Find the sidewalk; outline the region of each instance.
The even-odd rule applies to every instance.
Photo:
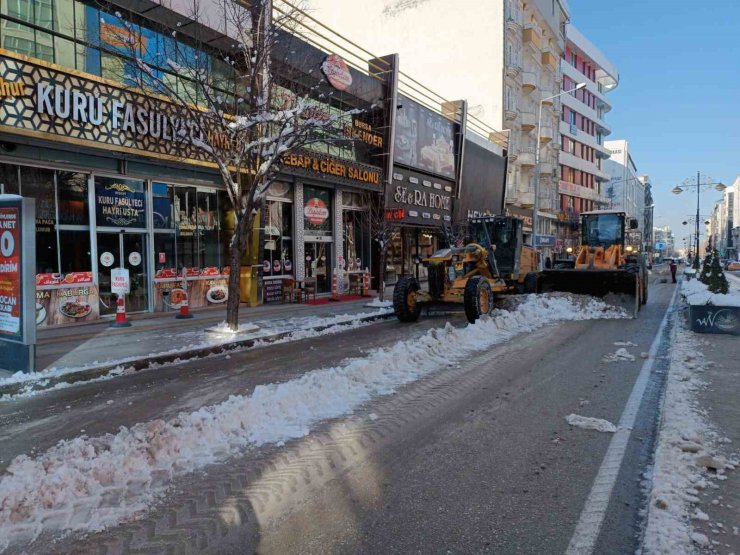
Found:
[[[193,311],[194,318],[186,320],[175,319],[175,313],[135,315],[129,318],[133,326],[126,328],[110,328],[111,320],[107,319],[88,324],[39,331],[37,346],[37,374],[12,377],[10,372],[0,370],[0,396],[18,393],[31,381],[44,381],[43,388],[52,386],[63,376],[65,381],[87,380],[96,378],[113,371],[123,371],[125,366],[138,370],[152,365],[202,357],[232,349],[250,347],[261,342],[275,342],[296,334],[307,335],[320,333],[328,328],[353,325],[390,315],[393,310],[367,307],[374,299],[368,297],[360,300],[350,300],[317,305],[297,304],[262,305],[254,308],[241,307],[240,312],[240,325],[256,325],[260,329],[233,334],[223,331],[217,333],[206,331],[217,327],[225,318],[224,308]]]
[[[682,300],[678,306],[671,345],[671,358],[649,499],[647,528],[642,553],[683,553],[740,554],[740,431],[740,340],[736,335],[700,334],[692,332],[688,320],[688,305]],[[740,279],[726,272],[733,288],[740,285]]]

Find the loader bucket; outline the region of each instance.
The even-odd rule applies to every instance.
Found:
[[[537,293],[564,292],[598,297],[610,304],[624,308],[627,313],[636,317],[639,309],[639,298],[638,275],[632,272],[621,270],[588,270],[560,269],[556,270],[546,270],[538,275]]]

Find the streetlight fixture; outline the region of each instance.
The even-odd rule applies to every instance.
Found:
[[[538,231],[539,191],[540,171],[540,154],[541,140],[540,136],[541,126],[541,119],[543,102],[554,99],[562,95],[571,93],[586,87],[586,82],[580,82],[573,88],[545,98],[541,98],[539,102],[537,129],[537,135],[535,155],[534,186],[534,200],[532,226],[533,236],[533,241],[532,243],[535,254],[537,254],[538,243],[537,239]],[[539,270],[541,262],[537,256],[536,257]]]
[[[682,183],[683,187],[677,185],[671,191],[677,195],[682,193],[685,189],[696,188],[697,194],[697,202],[695,222],[695,242],[693,268],[699,270],[699,245],[700,223],[701,219],[700,212],[700,193],[702,188],[707,189],[713,187],[716,191],[721,192],[728,188],[722,182],[713,182],[709,181],[701,182],[700,173],[697,171],[696,184],[687,179]]]

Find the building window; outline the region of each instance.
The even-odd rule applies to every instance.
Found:
[[[293,203],[282,200],[268,200],[265,207],[264,258],[263,267],[265,277],[284,275],[292,276],[294,271],[293,260]]]

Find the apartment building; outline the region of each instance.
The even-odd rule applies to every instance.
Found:
[[[629,144],[627,140],[615,140],[613,141],[605,141],[604,145],[611,153],[610,157],[604,161],[603,167],[608,176],[605,191],[605,208],[623,211],[630,217],[636,218],[639,223],[639,230],[644,232],[645,196],[645,185],[638,177],[637,167],[629,150]]]
[[[737,258],[737,249],[733,229],[735,227],[734,212],[736,189],[735,185],[724,189],[722,198],[716,202],[709,220],[709,231],[708,235],[712,238],[712,246],[717,249],[721,257],[735,259]]]
[[[581,212],[602,208],[608,204],[602,185],[609,180],[609,175],[602,166],[611,153],[604,143],[604,138],[612,132],[604,119],[611,106],[606,94],[618,85],[619,75],[613,64],[573,25],[567,25],[566,45],[561,63],[562,78],[561,91],[573,91],[560,97],[562,105],[559,126],[560,139],[558,205],[558,246],[563,247],[571,246],[578,242],[578,224]],[[585,83],[585,87],[574,90],[579,83]]]
[[[497,130],[508,129],[507,207],[510,213],[524,219],[525,241],[532,242],[536,134],[539,104],[543,100],[542,120],[539,129],[541,147],[540,158],[540,242],[546,255],[555,244],[555,224],[557,220],[557,177],[559,140],[560,102],[549,98],[561,91],[560,61],[565,47],[565,27],[569,17],[569,9],[565,0],[493,0],[483,3],[476,0],[461,0],[455,4],[455,13],[441,21],[440,14],[451,13],[448,0],[376,2],[355,3],[351,10],[337,9],[335,0],[309,0],[318,18],[375,53],[398,52],[402,68],[448,99],[467,98],[469,107],[468,114]]]

